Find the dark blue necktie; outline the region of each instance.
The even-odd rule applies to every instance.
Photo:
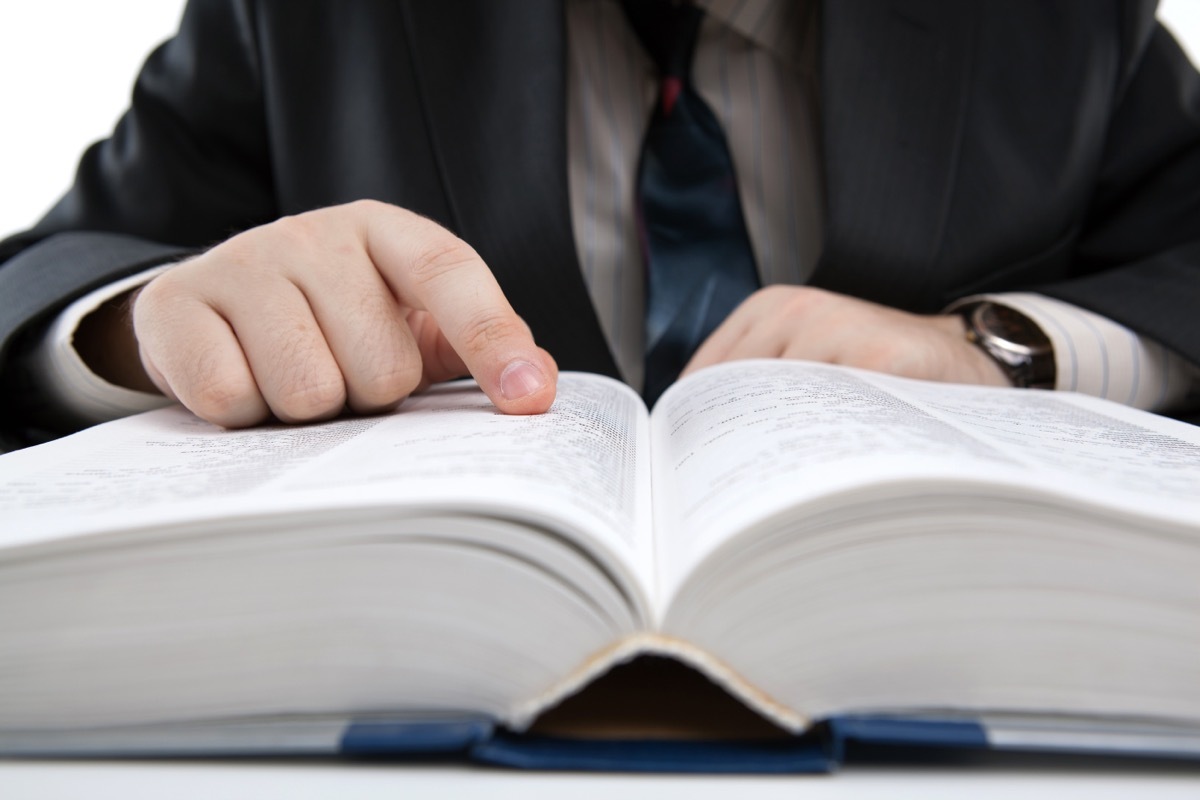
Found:
[[[645,138],[639,164],[637,214],[647,271],[646,298],[645,399],[650,406],[675,379],[696,349],[739,303],[759,287],[753,254],[741,210],[731,156],[716,117],[693,88],[690,78],[691,64],[703,12],[689,3],[673,3],[662,0],[624,0],[625,13],[642,44],[659,68],[661,79],[659,98]]]

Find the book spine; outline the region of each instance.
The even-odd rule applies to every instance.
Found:
[[[699,671],[751,709],[788,732],[799,735],[810,728],[810,719],[774,699],[751,684],[732,668],[710,654],[683,640],[656,633],[640,633],[628,637],[590,657],[566,678],[541,695],[519,705],[503,720],[506,726],[518,732],[526,730],[539,715],[585,687],[601,675],[618,665],[643,655],[667,657],[678,661]]]

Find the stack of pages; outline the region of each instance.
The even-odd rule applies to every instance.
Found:
[[[394,414],[308,426],[226,431],[173,407],[110,423],[55,442],[0,457],[0,753],[161,753],[462,752],[466,757],[524,765],[680,768],[697,752],[755,769],[828,767],[847,740],[1200,756],[1200,429],[1079,395],[920,383],[827,365],[752,360],[706,369],[674,385],[650,414],[633,391],[605,377],[565,373],[552,411],[536,417],[501,416],[471,382],[443,385],[410,399]],[[537,726],[619,664],[662,657],[688,665],[753,711],[777,737],[675,739],[668,750],[633,731],[548,736]]]

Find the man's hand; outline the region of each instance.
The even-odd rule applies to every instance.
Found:
[[[682,374],[721,362],[752,358],[783,358],[802,359],[856,367],[913,378],[960,383],[1010,385],[1006,376],[993,360],[965,339],[965,324],[959,316],[920,316],[811,287],[771,286],[758,291],[740,305],[699,348]]]
[[[137,295],[132,314],[142,365],[157,388],[205,419],[230,428],[255,424],[272,416],[289,423],[331,418],[346,408],[363,414],[392,408],[411,393],[431,383],[471,373],[502,413],[543,413],[554,399],[558,368],[547,352],[537,347],[526,324],[515,314],[488,268],[471,247],[431,221],[396,207],[367,200],[290,217],[247,231],[154,279]]]

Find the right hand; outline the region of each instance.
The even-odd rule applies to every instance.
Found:
[[[535,344],[528,326],[516,315],[487,266],[470,246],[430,220],[400,208],[372,201],[361,201],[284,218],[245,232],[153,279],[138,295],[131,311],[142,365],[157,388],[206,420],[228,427],[252,426],[273,416],[284,422],[304,422],[333,417],[347,407],[359,414],[387,410],[426,385],[470,373],[501,412],[517,414],[542,413],[553,403],[558,370],[551,356]]]

